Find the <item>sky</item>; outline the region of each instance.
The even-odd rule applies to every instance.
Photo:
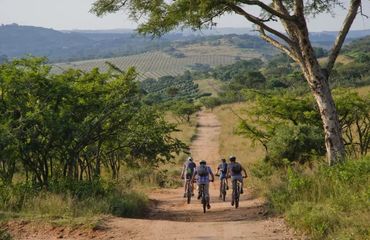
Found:
[[[44,27],[59,30],[86,29],[92,30],[111,29],[120,29],[125,28],[133,29],[138,25],[134,22],[129,20],[126,13],[122,11],[115,14],[110,14],[103,17],[97,17],[88,11],[95,0],[0,0],[0,24],[7,24],[16,23],[20,25],[28,25]],[[309,21],[309,31],[334,31],[339,29],[346,13],[343,9],[337,8],[334,18],[328,14],[321,15]],[[250,28],[253,26],[243,18],[235,15],[224,16],[217,20],[218,27],[225,27]],[[356,19],[352,27],[353,30],[357,30],[370,29],[370,18],[363,17],[359,15]],[[363,10],[366,15],[370,16],[370,0],[363,0]],[[348,3],[350,0],[342,0]]]

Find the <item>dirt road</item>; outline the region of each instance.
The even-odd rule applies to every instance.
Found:
[[[284,226],[282,219],[271,219],[264,216],[263,201],[260,199],[253,199],[248,192],[242,196],[239,209],[231,208],[230,201],[224,202],[218,200],[218,188],[219,180],[210,186],[211,202],[212,208],[204,215],[199,201],[193,199],[192,203],[188,205],[182,197],[183,189],[169,190],[162,190],[152,193],[150,197],[157,200],[157,206],[150,215],[148,220],[138,220],[114,218],[108,222],[108,226],[111,230],[109,236],[115,239],[156,239],[160,240],[165,239],[252,239],[293,239]],[[204,159],[215,169],[217,165],[217,160],[220,159],[219,152],[219,141],[220,125],[215,115],[209,112],[202,112],[198,114],[198,121],[197,138],[192,142],[191,151],[193,158],[197,161]]]
[[[219,180],[210,185],[211,203],[212,208],[204,215],[200,203],[194,198],[189,206],[182,197],[183,191],[181,188],[172,190],[167,189],[156,191],[150,194],[150,198],[156,202],[156,206],[147,219],[108,218],[105,224],[105,230],[87,235],[77,235],[72,232],[61,236],[65,239],[80,239],[84,238],[107,239],[148,239],[152,240],[177,239],[257,239],[294,239],[288,232],[282,220],[277,218],[269,218],[264,215],[264,208],[262,199],[254,199],[248,191],[241,198],[239,210],[230,206],[230,194],[225,202],[218,200],[218,192]],[[219,141],[220,125],[215,115],[204,111],[198,114],[198,124],[197,137],[193,142],[191,148],[192,155],[197,162],[201,159],[206,159],[215,170],[219,157]],[[46,238],[39,236],[32,237],[24,239],[53,239],[50,235]]]

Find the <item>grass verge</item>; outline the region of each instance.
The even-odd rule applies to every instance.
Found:
[[[219,138],[220,146],[220,156],[227,157],[231,155],[235,155],[240,162],[247,166],[251,164],[255,163],[263,158],[265,154],[263,147],[258,144],[254,144],[251,140],[245,137],[235,134],[236,127],[237,127],[240,120],[233,112],[236,113],[242,117],[246,117],[245,114],[246,114],[244,110],[248,108],[248,103],[236,103],[232,104],[228,104],[217,107],[214,111],[221,125],[221,130]]]
[[[60,182],[51,184],[48,190],[40,189],[36,186],[28,184],[19,184],[11,186],[0,186],[0,202],[1,218],[6,221],[11,219],[46,220],[55,224],[66,225],[86,225],[93,226],[99,221],[100,216],[111,215],[122,217],[143,217],[147,211],[149,202],[147,198],[144,194],[125,189],[123,184],[114,184],[109,182],[97,181],[92,182]]]
[[[273,171],[260,172],[264,167],[259,166],[254,171],[260,173],[260,177],[264,178],[265,186],[268,190],[266,195],[272,208],[275,212],[284,214],[289,225],[298,231],[315,239],[319,240],[324,239],[370,239],[370,206],[369,202],[370,196],[370,157],[359,160],[347,161],[346,163],[332,167],[328,167],[324,165],[313,171],[301,168],[300,169],[289,167],[284,171]]]

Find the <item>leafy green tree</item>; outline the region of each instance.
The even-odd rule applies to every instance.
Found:
[[[235,90],[244,88],[261,89],[266,85],[266,80],[262,73],[258,71],[246,71],[235,76],[233,80],[231,81],[230,85],[232,85]]]
[[[247,72],[256,71],[258,71],[261,66],[263,66],[263,62],[259,59],[253,59],[251,60],[245,60],[239,61],[231,65],[217,67],[212,73],[213,77],[222,81],[230,81],[234,79],[239,76],[239,77]]]
[[[309,125],[300,124],[296,125],[289,123],[284,123],[286,124],[277,125],[274,130],[274,134],[268,142],[267,147],[269,151],[266,159],[276,166],[284,166],[284,160],[288,160],[290,162],[295,162],[304,163],[310,161],[315,156],[323,156],[325,152],[324,142],[323,140],[322,131],[320,127]]]
[[[246,110],[248,118],[242,119],[238,131],[241,134],[248,137],[264,146],[266,151],[266,157],[276,165],[281,165],[283,159],[294,161],[304,162],[316,155],[323,155],[324,151],[324,144],[322,136],[322,130],[318,120],[320,117],[317,111],[312,97],[306,96],[298,96],[286,93],[285,95],[269,94],[250,90],[246,92],[246,99],[252,101],[251,107]],[[343,134],[343,138],[346,144],[346,151],[354,157],[366,156],[370,147],[370,101],[369,96],[361,96],[356,92],[345,89],[334,89],[333,95],[336,102],[340,120],[340,124]]]
[[[108,13],[116,12],[122,9],[128,10],[132,19],[140,21],[138,31],[145,34],[160,35],[175,29],[180,26],[198,29],[205,27],[211,27],[215,25],[214,20],[223,15],[233,13],[243,16],[246,20],[255,24],[263,39],[284,52],[298,64],[314,96],[320,112],[325,134],[325,142],[329,164],[334,164],[344,159],[345,154],[340,125],[334,101],[329,87],[328,80],[341,48],[361,5],[361,0],[350,0],[347,6],[348,12],[329,55],[327,64],[323,69],[319,63],[310,40],[307,20],[312,16],[322,13],[331,13],[336,6],[343,4],[339,1],[333,0],[322,1],[316,0],[305,1],[301,0],[291,0],[287,1],[277,0],[268,1],[230,0],[190,0],[166,1],[162,0],[156,1],[130,0],[96,0],[91,10],[99,16]],[[278,21],[286,32],[279,31],[270,26],[268,21]],[[253,7],[261,10],[260,16],[256,16],[251,13]]]
[[[335,89],[333,93],[336,101],[342,129],[343,133],[343,136],[348,153],[353,155],[355,157],[362,156],[366,156],[370,148],[370,96],[360,96],[357,92],[353,91],[348,91],[348,89]]]
[[[200,99],[201,104],[208,109],[211,109],[213,111],[214,108],[220,105],[221,105],[221,100],[217,97],[205,97]]]
[[[178,101],[173,104],[171,108],[173,113],[183,121],[190,123],[191,116],[200,110],[202,108],[198,105],[193,103],[194,102],[184,101]]]
[[[185,145],[178,140],[171,137],[170,133],[176,130],[175,126],[164,121],[159,112],[142,104],[141,94],[135,79],[137,75],[133,68],[123,72],[113,68],[104,74],[95,69],[89,72],[84,72],[77,70],[69,70],[61,74],[52,74],[50,66],[46,64],[46,59],[31,58],[11,61],[0,66],[0,178],[3,183],[9,184],[17,170],[29,180],[28,175],[33,182],[48,188],[51,181],[65,179],[73,181],[84,180],[91,180],[101,177],[101,168],[105,166],[111,167],[113,177],[117,177],[120,165],[141,162],[155,167],[158,163],[171,160],[174,154],[186,149]]]
[[[240,118],[241,122],[237,132],[251,139],[254,143],[257,142],[264,146],[266,153],[266,158],[278,166],[282,164],[282,159],[287,159],[290,161],[298,161],[303,162],[310,160],[312,152],[321,155],[324,153],[324,144],[321,126],[319,120],[320,118],[313,101],[311,97],[304,96],[300,98],[287,93],[282,96],[275,94],[264,93],[253,90],[245,90],[246,99],[253,102],[250,107],[246,110],[248,118],[246,119]]]
[[[167,95],[168,95],[172,97],[174,97],[178,94],[179,90],[178,88],[174,87],[169,87],[169,89],[168,87],[166,91]]]

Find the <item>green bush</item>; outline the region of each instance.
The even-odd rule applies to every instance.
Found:
[[[303,124],[296,125],[290,124],[281,124],[275,128],[275,133],[267,144],[269,151],[269,158],[272,163],[277,166],[280,166],[284,164],[284,158],[291,162],[296,161],[303,163],[309,161],[315,155],[323,155],[325,151],[324,138],[321,129],[317,127]]]
[[[298,230],[309,235],[314,239],[370,239],[369,227],[370,217],[369,205],[370,193],[370,157],[362,159],[349,161],[333,167],[321,166],[318,170],[313,172],[306,169],[294,169],[290,167],[287,170],[281,177],[281,181],[279,185],[267,183],[270,187],[267,196],[272,208],[276,212],[285,214],[289,224]]]

